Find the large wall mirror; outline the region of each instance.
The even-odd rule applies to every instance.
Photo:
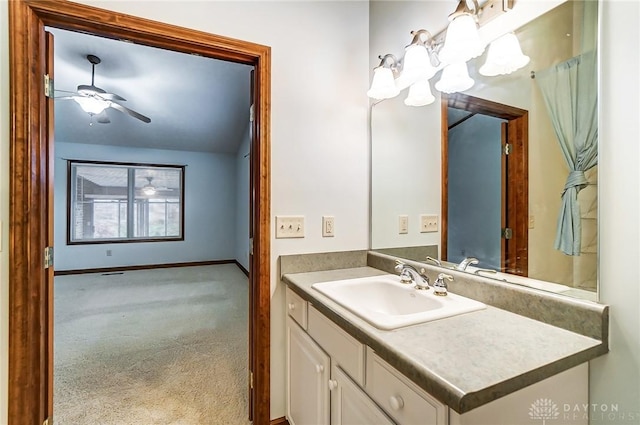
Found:
[[[487,52],[468,63],[470,76],[476,81],[473,87],[461,93],[443,95],[433,88],[441,73],[430,79],[436,102],[420,107],[404,106],[405,92],[394,98],[372,103],[371,112],[371,249],[424,262],[427,255],[443,261],[444,267],[454,267],[467,258],[478,258],[466,271],[585,299],[597,300],[597,70],[598,2],[594,0],[534,2],[545,7],[523,20],[521,10],[533,2],[515,0],[511,11],[489,23],[495,27],[503,22],[508,26],[509,14],[519,15],[520,23],[513,29],[530,63],[509,75],[486,77],[477,72],[485,61]],[[371,2],[371,55],[391,53],[401,55],[410,31],[434,24],[436,32],[446,26],[446,17],[456,6],[456,0],[434,2]],[[583,67],[572,71],[573,78],[581,79],[591,72],[590,85],[581,87],[577,97],[570,101],[575,114],[588,114],[593,103],[592,125],[571,129],[576,132],[589,131],[592,149],[581,149],[577,160],[586,171],[570,173],[567,157],[576,156],[576,147],[566,140],[558,141],[562,117],[554,104],[567,99],[564,88],[569,86],[557,75],[572,67],[578,62]],[[438,216],[437,232],[424,232],[429,216]],[[562,198],[568,179],[580,182],[569,193]],[[443,22],[424,23],[421,17],[442,16]],[[565,208],[564,230],[559,230],[558,220]]]

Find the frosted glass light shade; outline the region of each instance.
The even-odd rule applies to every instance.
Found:
[[[435,88],[440,91],[446,93],[452,93],[464,91],[472,87],[474,83],[473,79],[469,77],[466,63],[462,62],[459,62],[448,65],[443,69],[441,79],[435,84]]]
[[[72,99],[78,103],[85,112],[92,114],[98,114],[105,110],[109,106],[108,102],[92,97],[83,97],[77,96]]]
[[[465,62],[480,55],[484,52],[485,47],[480,38],[475,20],[471,15],[464,14],[453,19],[447,29],[444,46],[439,53],[439,59],[443,62],[449,64],[459,62]]]
[[[433,77],[437,71],[437,70],[431,63],[428,51],[423,45],[413,44],[407,47],[405,51],[403,69],[402,74],[404,79],[412,83],[421,79],[429,79]]]
[[[479,73],[486,76],[493,76],[509,74],[523,67],[530,62],[530,58],[523,54],[518,39],[514,33],[508,33],[490,43],[485,64],[479,68]]]
[[[432,103],[436,100],[431,91],[428,79],[420,79],[410,86],[408,95],[406,99],[404,100],[404,104],[408,106],[424,106]]]
[[[367,92],[367,96],[378,100],[391,98],[397,96],[400,92],[395,83],[393,73],[390,68],[381,66],[374,69],[374,73],[371,86]]]

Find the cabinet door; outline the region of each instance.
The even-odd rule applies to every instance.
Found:
[[[386,415],[345,373],[340,367],[333,366],[331,372],[331,381],[328,383],[331,390],[331,425],[395,425]]]
[[[329,425],[330,418],[329,389],[330,358],[291,318],[287,317],[286,333],[287,337],[287,419],[291,425]]]

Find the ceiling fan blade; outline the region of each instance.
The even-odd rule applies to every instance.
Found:
[[[114,93],[108,93],[104,92],[106,93],[101,93],[99,96],[106,100],[117,101],[126,101],[126,99],[119,95]]]
[[[109,106],[121,112],[125,113],[146,123],[150,123],[151,119],[135,111],[114,102],[111,102]]]
[[[107,124],[111,122],[106,112],[106,110],[104,110],[100,113],[95,115],[96,120],[98,123]]]

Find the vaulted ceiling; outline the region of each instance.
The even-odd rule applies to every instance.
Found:
[[[248,127],[250,102],[250,66],[166,50],[54,28],[47,29],[54,34],[54,62],[55,96],[59,98],[77,90],[77,85],[91,85],[91,63],[86,59],[89,54],[97,56],[102,60],[95,68],[95,85],[111,93],[115,93],[128,100],[119,103],[150,118],[152,122],[146,123],[111,108],[106,109],[110,124],[99,123],[72,100],[55,100],[55,139],[59,142],[80,143],[208,152],[235,153]]]

